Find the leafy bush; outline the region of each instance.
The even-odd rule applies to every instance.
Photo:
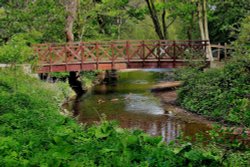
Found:
[[[80,74],[81,77],[80,77],[83,84],[85,88],[91,88],[89,87],[93,86],[94,82],[97,78],[96,77],[100,71],[96,70],[97,71],[82,71]]]
[[[243,20],[241,24],[240,29],[238,29],[231,34],[234,35],[238,33],[238,35],[237,40],[233,42],[234,47],[236,51],[241,53],[244,54],[249,54],[250,52],[250,23],[249,25],[250,19],[250,15],[249,15],[244,19]]]
[[[229,122],[240,124],[250,127],[250,102],[249,98],[250,92],[250,55],[246,56],[239,56],[227,64],[225,66],[223,69],[211,69],[205,72],[193,69],[184,71],[183,69],[180,76],[179,74],[179,79],[182,79],[184,82],[183,86],[178,90],[178,100],[181,105],[190,111],[195,112],[201,114],[210,116],[218,120],[225,120]]]
[[[18,34],[14,35],[6,44],[0,47],[0,63],[13,64],[20,63],[25,63],[30,62],[35,60],[34,56],[31,61],[31,59],[30,59],[33,52],[31,46],[30,48],[31,43],[37,42],[35,41],[39,39],[40,33],[36,32],[30,32],[32,33],[28,33]]]

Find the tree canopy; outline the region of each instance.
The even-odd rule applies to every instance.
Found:
[[[75,41],[101,40],[122,39],[202,39],[202,32],[199,26],[199,4],[206,2],[206,12],[203,7],[201,11],[206,13],[208,32],[212,43],[232,42],[239,38],[244,19],[249,17],[249,10],[250,6],[247,1],[235,0],[220,1],[210,0],[153,0],[146,0],[142,1],[136,0],[76,0],[77,6],[74,10],[76,14],[72,27],[72,31],[74,35]],[[6,44],[16,34],[40,34],[38,38],[34,42],[66,42],[65,29],[68,11],[64,0],[35,0],[37,1],[27,0],[14,1],[10,0],[0,0],[0,45]]]

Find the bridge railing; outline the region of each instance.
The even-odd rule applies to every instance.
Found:
[[[197,59],[205,58],[205,52],[208,42],[206,41],[181,41],[159,40],[120,40],[118,41],[109,41],[79,42],[59,44],[55,43],[39,44],[33,46],[36,54],[39,60],[39,65],[44,66],[76,64],[87,64],[85,63],[92,64],[90,63],[96,64],[97,68],[99,63],[111,63],[113,68],[115,63],[126,63],[129,65],[130,62],[139,62],[143,63],[147,62],[176,61],[186,59],[188,54],[192,53],[196,53],[198,55]]]

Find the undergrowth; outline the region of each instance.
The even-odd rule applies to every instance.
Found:
[[[210,69],[204,72],[194,68],[190,69],[186,68],[176,73],[180,75],[178,75],[178,79],[183,80],[183,85],[178,91],[178,101],[182,106],[190,111],[200,114],[209,116],[219,121],[226,121],[226,122],[240,125],[250,127],[250,55],[243,56],[239,56],[228,62],[227,63],[224,68],[216,69]]]
[[[25,75],[21,72],[13,72],[9,70],[0,70],[0,166],[64,166],[157,166],[228,166],[232,165],[237,166],[249,166],[249,150],[240,151],[242,144],[235,147],[218,147],[213,143],[205,145],[194,145],[186,141],[181,140],[167,144],[162,141],[161,137],[152,137],[139,130],[132,131],[120,128],[116,123],[103,120],[101,124],[88,127],[82,126],[76,123],[73,119],[64,116],[60,114],[58,104],[64,97],[55,84],[51,84],[45,83]],[[237,150],[227,155],[226,153],[229,150]]]

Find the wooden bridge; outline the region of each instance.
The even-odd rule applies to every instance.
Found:
[[[191,61],[202,61],[206,60],[205,56],[206,48],[208,44],[208,41],[179,41],[157,40],[132,40],[130,41],[110,41],[88,42],[79,42],[60,44],[51,43],[49,44],[38,44],[33,46],[35,53],[38,57],[39,61],[38,66],[38,73],[73,71],[96,70],[122,69],[137,68],[174,68],[182,66],[188,61],[190,60],[190,55],[197,55]]]

